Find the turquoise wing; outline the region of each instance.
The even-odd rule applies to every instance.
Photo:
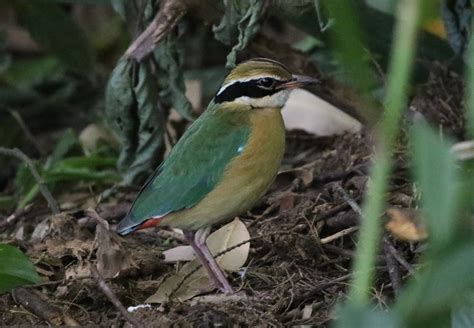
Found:
[[[241,152],[248,139],[250,132],[250,126],[246,120],[246,116],[238,113],[232,113],[232,110],[216,110],[212,104],[203,115],[192,124],[172,150],[167,158],[147,181],[138,195],[129,213],[119,224],[117,228],[118,232],[124,234],[132,231],[143,222],[153,217],[163,216],[169,213],[192,207],[205,197],[216,185],[220,180],[227,166],[235,156]]]

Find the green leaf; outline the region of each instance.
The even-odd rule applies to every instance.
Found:
[[[377,310],[367,307],[362,308],[351,304],[345,304],[340,310],[338,314],[335,327],[338,328],[351,328],[355,327],[372,328],[377,328],[381,327],[388,328],[392,328],[401,327],[399,319],[393,311],[383,311]]]
[[[52,153],[48,159],[47,163],[45,164],[45,168],[49,168],[53,167],[61,160],[73,149],[73,147],[78,145],[78,140],[76,135],[74,131],[69,127],[59,138],[58,142],[56,144]]]
[[[440,248],[448,244],[453,240],[458,221],[456,216],[456,212],[458,208],[459,192],[459,173],[453,156],[450,152],[450,143],[442,140],[432,129],[425,125],[419,125],[413,131],[415,175],[421,193],[424,217],[426,218],[430,237],[434,246]]]
[[[56,75],[61,74],[61,68],[57,59],[51,56],[45,56],[45,57],[22,59],[17,59],[13,61],[8,70],[4,73],[2,77],[6,82],[15,87],[24,89],[28,89],[33,87]]]
[[[63,64],[67,68],[77,73],[86,74],[92,71],[94,64],[94,56],[93,51],[86,36],[80,27],[75,23],[69,17],[56,3],[45,0],[36,0],[34,1],[22,0],[17,3],[21,22],[25,25],[31,35],[40,45],[53,53]]]
[[[452,312],[451,325],[452,328],[470,328],[474,327],[474,307],[472,304],[469,306],[465,306],[455,310]]]
[[[13,246],[5,244],[0,244],[0,293],[6,292],[18,286],[39,282],[40,278],[37,273],[34,266],[26,256],[19,250]]]
[[[436,259],[426,265],[417,276],[416,279],[412,279],[398,299],[395,308],[400,314],[403,319],[413,327],[425,326],[426,327],[439,326],[437,323],[449,320],[452,307],[465,305],[465,298],[473,292],[474,288],[474,262],[472,259],[474,252],[474,241],[461,243],[457,243],[446,249],[436,254]]]

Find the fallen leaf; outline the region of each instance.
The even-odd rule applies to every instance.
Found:
[[[341,110],[313,94],[303,89],[295,89],[291,94],[286,104],[282,109],[282,113],[285,125],[288,130],[297,129],[320,136],[338,135],[347,132],[356,133],[360,131],[362,127],[361,123]]]
[[[172,248],[163,252],[164,257],[164,262],[168,262],[191,261],[195,258],[195,254],[191,246],[179,246]]]
[[[97,268],[102,277],[107,278],[113,278],[118,276],[122,273],[126,272],[137,266],[136,265],[129,254],[125,252],[126,247],[123,247],[117,235],[109,231],[101,224],[97,224],[95,240],[98,246],[97,253]]]
[[[428,236],[425,225],[422,221],[419,211],[412,209],[392,208],[387,210],[387,214],[389,218],[389,222],[385,223],[385,228],[395,237],[401,240],[410,241],[420,241],[426,239]]]
[[[197,295],[214,290],[215,288],[210,282],[207,273],[197,260],[193,260],[182,267],[177,274],[171,276],[163,281],[156,293],[147,299],[145,303],[163,303],[168,301],[171,294],[173,299],[177,299],[183,301],[190,299]],[[210,235],[207,240],[207,244],[212,254],[214,255],[231,247],[249,239],[250,236],[244,223],[238,219],[234,219],[232,222],[224,226]],[[217,262],[222,269],[228,271],[238,271],[246,262],[251,244],[247,243],[223,255],[216,259]],[[201,268],[193,273],[183,282],[184,278],[198,267]],[[178,290],[177,288],[182,283]]]

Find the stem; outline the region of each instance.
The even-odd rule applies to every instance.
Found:
[[[387,89],[385,104],[386,112],[378,132],[380,140],[375,155],[375,162],[371,176],[373,183],[369,187],[363,210],[363,218],[360,229],[359,239],[354,266],[354,276],[353,285],[349,295],[352,305],[363,306],[369,302],[369,293],[374,277],[374,268],[380,237],[380,226],[379,217],[383,211],[389,175],[392,167],[391,158],[391,151],[394,147],[398,131],[399,122],[407,103],[407,93],[409,78],[415,51],[415,44],[421,4],[422,0],[401,0],[398,7],[397,22],[394,33],[392,55],[389,69]]]
[[[467,127],[467,132],[470,138],[474,140],[474,19],[472,19],[472,25],[470,39],[466,55],[467,61],[466,90],[465,89],[466,97],[466,105]]]

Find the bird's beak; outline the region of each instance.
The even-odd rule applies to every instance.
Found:
[[[289,90],[302,87],[309,85],[316,84],[320,83],[320,80],[308,76],[298,75],[293,75],[293,79],[290,81],[282,84],[277,87],[277,89],[289,89]]]

